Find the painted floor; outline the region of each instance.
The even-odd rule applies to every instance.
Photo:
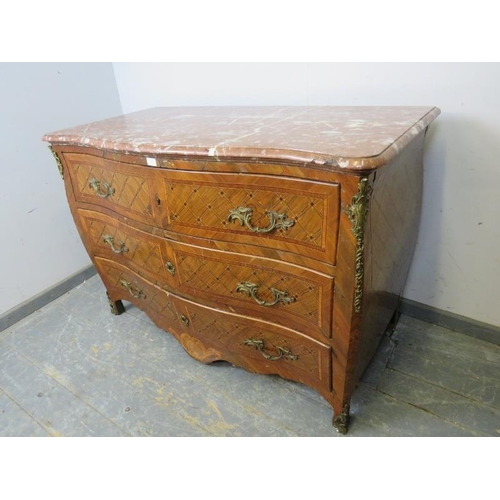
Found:
[[[204,365],[189,357],[173,337],[154,326],[140,310],[125,302],[126,314],[111,316],[102,283],[97,275],[0,334],[0,436],[340,436],[331,425],[332,411],[324,399],[308,387],[276,377],[251,374],[223,362]],[[377,354],[365,373],[352,399],[349,437],[366,436],[500,436],[500,347],[403,315],[392,338],[384,337]]]

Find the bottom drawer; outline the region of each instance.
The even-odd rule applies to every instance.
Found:
[[[123,299],[129,300],[145,311],[159,327],[173,333],[190,355],[203,362],[211,362],[217,360],[224,360],[253,372],[267,374],[277,374],[285,378],[300,382],[322,391],[331,391],[331,347],[294,331],[256,319],[219,311],[179,297],[160,288],[121,265],[107,259],[95,258],[96,266],[113,300]]]
[[[221,358],[256,373],[275,373],[287,378],[315,387],[322,387],[330,389],[331,371],[331,351],[330,347],[295,332],[262,321],[222,312],[192,303],[184,302],[185,314],[189,319],[193,334],[203,342],[214,347],[222,354]]]

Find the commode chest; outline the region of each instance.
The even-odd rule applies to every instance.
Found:
[[[65,185],[69,206],[83,242],[106,287],[112,313],[124,312],[123,299],[144,310],[159,327],[173,334],[191,356],[206,363],[222,359],[253,372],[277,375],[306,384],[319,392],[334,408],[334,426],[342,433],[347,432],[350,399],[358,380],[374,353],[382,335],[397,316],[398,301],[405,282],[417,236],[422,192],[422,155],[425,131],[439,112],[438,108],[412,107],[232,107],[226,108],[155,108],[48,134],[43,139],[49,142]]]

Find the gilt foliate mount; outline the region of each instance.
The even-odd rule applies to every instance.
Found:
[[[358,184],[358,192],[351,198],[351,204],[346,211],[348,217],[352,225],[352,231],[356,238],[355,267],[355,284],[354,307],[356,313],[360,313],[362,301],[363,293],[364,259],[364,231],[368,213],[369,199],[373,189],[370,185],[368,178],[362,178]]]

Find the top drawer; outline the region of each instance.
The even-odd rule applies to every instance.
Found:
[[[65,160],[68,165],[75,198],[77,202],[89,203],[102,206],[133,219],[151,225],[157,225],[159,220],[157,209],[158,198],[155,189],[156,169],[124,163],[86,154],[74,153],[64,153]]]
[[[234,174],[169,170],[161,172],[165,200],[161,205],[164,211],[164,227],[172,231],[198,237],[264,247],[296,253],[333,264],[336,251],[340,202],[340,185],[253,174]]]

